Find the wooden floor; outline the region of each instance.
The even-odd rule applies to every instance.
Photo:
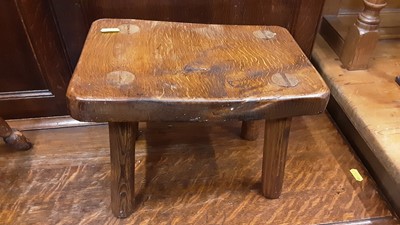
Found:
[[[129,219],[119,220],[111,215],[109,181],[110,175],[108,129],[105,125],[31,131],[24,132],[35,144],[34,149],[26,152],[13,151],[0,142],[0,224],[291,224],[398,224],[377,191],[375,185],[333,125],[327,115],[295,118],[292,123],[283,193],[279,200],[267,200],[259,194],[260,184],[262,148],[262,139],[252,142],[239,139],[240,123],[233,122],[221,123],[159,123],[141,124],[142,132],[137,143],[136,158],[136,183],[137,205],[136,212]],[[365,179],[361,182],[356,181],[348,170],[356,168]]]

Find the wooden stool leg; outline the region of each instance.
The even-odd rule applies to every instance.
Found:
[[[279,198],[282,188],[284,173],[289,134],[291,122],[291,118],[283,118],[285,119],[270,120],[266,120],[265,127],[265,135],[263,153],[262,176],[262,192],[265,197],[273,199]]]
[[[250,121],[242,121],[241,136],[243,139],[251,141],[256,140],[259,134],[258,129],[259,128],[262,121],[263,120],[252,120]]]
[[[135,161],[135,145],[136,135],[138,128],[138,123],[134,122],[130,123],[126,122],[123,123],[111,122],[109,124],[110,147],[111,165],[111,208],[113,213],[116,217],[123,218],[128,216],[133,212],[134,204],[134,183]]]

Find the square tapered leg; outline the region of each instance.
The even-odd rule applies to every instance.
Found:
[[[110,122],[109,125],[110,149],[111,161],[111,206],[113,214],[117,217],[123,218],[128,216],[133,212],[134,204],[134,188],[135,156],[135,145],[136,135],[138,128],[138,122],[122,122],[118,123],[114,122]]]
[[[284,119],[270,120],[266,120],[265,125],[265,134],[263,152],[262,177],[262,192],[265,197],[273,199],[279,198],[282,188],[286,158],[289,134],[291,122],[291,118],[282,118]]]

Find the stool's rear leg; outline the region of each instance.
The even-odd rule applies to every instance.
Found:
[[[111,208],[114,215],[121,218],[129,216],[133,212],[134,204],[134,183],[135,161],[135,143],[138,126],[138,122],[110,122],[109,125],[110,147],[111,163]]]
[[[291,122],[291,118],[283,118],[285,119],[270,120],[266,120],[265,125],[265,135],[263,153],[262,176],[262,192],[265,197],[273,199],[279,198],[282,188],[286,158],[289,134]]]
[[[242,139],[253,141],[251,140],[256,140],[259,134],[259,128],[261,125],[263,120],[250,120],[248,121],[242,121],[241,136]]]

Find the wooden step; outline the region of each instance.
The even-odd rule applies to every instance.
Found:
[[[312,56],[315,64],[330,88],[333,99],[330,104],[331,114],[337,119],[336,122],[344,129],[341,131],[350,136],[349,141],[354,142],[375,178],[398,214],[400,211],[400,114],[400,88],[396,83],[394,78],[400,74],[400,41],[395,39],[389,40],[380,40],[369,70],[351,71],[343,69],[337,56],[325,41],[319,36],[314,47]],[[345,122],[348,118],[351,124]],[[357,141],[357,134],[361,139]],[[339,111],[343,110],[343,115]],[[353,125],[354,132],[351,131]],[[337,103],[337,107],[333,106]]]

